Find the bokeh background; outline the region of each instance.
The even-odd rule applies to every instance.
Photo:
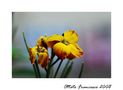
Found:
[[[51,35],[56,33],[61,34],[65,31],[69,29],[73,29],[74,30],[78,33],[79,37],[79,44],[82,49],[83,47],[84,52],[84,56],[73,61],[74,62],[71,73],[68,77],[69,78],[77,78],[79,71],[81,67],[81,63],[84,62],[84,69],[83,73],[82,78],[110,78],[111,76],[111,13],[109,12],[13,12],[12,15],[12,77],[15,78],[31,78],[35,77],[33,69],[31,64],[30,63],[28,53],[25,46],[22,35],[22,32],[24,32],[26,37],[26,39],[30,47],[31,47],[35,46],[37,39],[42,35]],[[45,71],[41,68],[41,72],[45,75]],[[63,66],[65,65],[66,61],[63,61]],[[61,70],[59,71],[62,71],[62,67]],[[56,66],[57,68],[57,63]]]

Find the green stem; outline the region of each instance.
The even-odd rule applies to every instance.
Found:
[[[47,68],[44,68],[47,74],[48,69],[47,71]]]
[[[70,62],[70,60],[68,60],[62,72],[61,77],[61,78],[65,76],[64,75],[68,66]]]
[[[37,71],[39,79],[40,78],[41,78],[40,70],[38,64],[37,60],[35,60],[35,64]]]
[[[59,61],[59,58],[56,59],[56,61],[53,62],[53,63],[52,62],[53,60],[50,63],[48,70],[47,70],[47,74],[46,77],[48,78],[49,76],[51,68]],[[52,64],[51,63],[52,63]]]
[[[54,77],[55,79],[57,75],[61,65],[63,61],[64,60],[61,60],[57,69],[55,73]]]
[[[50,74],[51,64],[55,55],[53,51],[53,49],[51,49],[51,59],[48,65],[48,68],[44,70],[46,70],[46,78],[48,78]]]
[[[27,44],[24,32],[22,32],[24,40],[24,42],[26,46],[27,51],[29,52],[29,48]]]
[[[80,71],[78,78],[81,78],[83,72],[84,64],[85,63],[82,63]]]
[[[53,49],[51,49],[51,60],[54,58],[55,54],[53,51]]]
[[[22,32],[25,45],[26,45],[26,48],[29,54],[29,48],[27,43],[26,40],[24,32]],[[36,78],[38,78],[38,76],[35,64],[32,65],[33,67]]]
[[[67,67],[63,76],[63,78],[66,78],[68,76],[72,69],[73,64],[73,60],[68,67]]]
[[[56,61],[54,61],[51,65],[51,67],[56,64],[59,60],[59,58],[57,58]]]
[[[53,60],[52,58],[48,65],[48,69],[46,71],[46,78],[48,78],[50,74],[51,64]]]
[[[36,78],[38,78],[38,74],[37,73],[35,64],[32,65],[35,73]]]

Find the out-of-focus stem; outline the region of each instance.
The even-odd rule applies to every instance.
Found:
[[[51,66],[51,64],[55,55],[53,51],[53,49],[51,49],[51,59],[48,65],[48,68],[44,70],[46,70],[46,78],[49,78]]]
[[[51,67],[56,64],[59,60],[59,58],[57,58],[56,61],[54,61],[51,65]]]
[[[68,60],[62,72],[61,77],[61,79],[64,75],[64,73],[65,73],[68,66],[70,62],[70,60]]]
[[[39,79],[40,77],[41,79],[41,75],[40,71],[37,60],[35,60],[35,64],[37,71]]]
[[[83,72],[84,64],[85,63],[82,63],[80,71],[78,78],[81,78]]]
[[[26,41],[25,35],[24,32],[22,32],[25,45],[28,52],[29,54],[29,47]],[[39,76],[37,72],[35,64],[32,65],[34,70],[35,76],[37,79]]]
[[[27,51],[29,51],[29,48],[27,44],[24,32],[22,33],[23,35],[24,43],[25,43]]]
[[[54,77],[55,79],[57,75],[61,65],[63,61],[64,60],[61,60],[55,73]]]
[[[37,73],[35,64],[32,65],[35,73],[35,77],[38,78],[38,74]]]

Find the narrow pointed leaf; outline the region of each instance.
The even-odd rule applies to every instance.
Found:
[[[84,64],[85,63],[82,63],[80,71],[78,78],[81,78],[83,72]]]

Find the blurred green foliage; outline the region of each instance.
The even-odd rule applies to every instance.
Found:
[[[30,63],[28,56],[23,54],[23,53],[20,48],[14,47],[13,45],[12,50],[12,77],[15,78],[35,78],[35,76],[32,65]],[[41,70],[42,77],[43,77],[44,79],[45,75],[44,71]]]

